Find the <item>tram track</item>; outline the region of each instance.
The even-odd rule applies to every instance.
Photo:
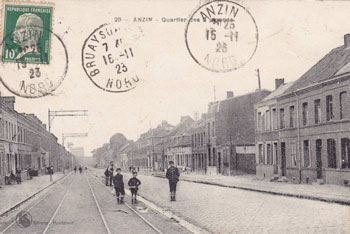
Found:
[[[54,192],[57,187],[58,186],[62,184],[69,178],[70,178],[71,174],[69,175],[68,175],[57,183],[56,183],[54,187],[53,187],[44,194],[43,197],[39,198],[36,202],[28,207],[26,207],[20,210],[20,211],[24,211],[28,212],[30,211],[46,199]],[[2,234],[6,233],[9,229],[13,227],[13,226],[16,222],[16,218],[13,218],[12,216],[12,221],[10,221],[10,222],[4,229],[0,231],[0,234]],[[73,177],[72,183],[71,181],[70,185],[73,183],[74,179]],[[67,190],[68,192],[68,189]]]
[[[160,234],[164,234],[165,233],[158,229],[154,224],[144,217],[136,210],[125,201],[124,203],[126,207],[130,210],[141,220],[156,233]],[[103,184],[101,180],[97,179],[96,180],[101,186],[102,187],[106,189],[109,193],[109,194],[114,192],[113,189],[110,189]],[[91,185],[89,181],[88,179],[88,182],[92,191],[93,194],[93,190]],[[91,177],[89,177],[95,179],[93,175],[90,173],[89,173]],[[98,204],[97,199],[96,200],[96,204]],[[119,206],[123,206],[121,205],[119,204]]]

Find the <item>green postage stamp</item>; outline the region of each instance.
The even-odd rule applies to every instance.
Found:
[[[3,32],[1,48],[2,48],[2,62],[8,62],[19,63],[17,62],[32,64],[50,64],[50,56],[51,34],[52,20],[53,6],[46,4],[38,5],[35,3],[13,3],[4,1],[2,12],[4,20],[2,24]]]

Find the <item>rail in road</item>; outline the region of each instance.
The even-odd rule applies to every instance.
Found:
[[[18,216],[4,225],[0,225],[0,233],[69,233],[159,233],[188,233],[188,231],[180,227],[175,223],[171,223],[159,215],[154,214],[143,205],[141,211],[148,211],[144,216],[138,211],[139,205],[131,205],[126,202],[122,205],[117,203],[115,195],[99,180],[94,178],[92,174],[84,172],[81,174],[72,174],[37,201],[29,207],[22,210],[20,214],[24,213],[28,216]],[[149,220],[150,216],[153,221]]]

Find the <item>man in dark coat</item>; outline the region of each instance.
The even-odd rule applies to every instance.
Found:
[[[170,201],[176,201],[175,197],[176,195],[176,187],[177,183],[179,180],[179,176],[180,176],[178,168],[174,166],[174,162],[173,161],[169,161],[169,167],[166,172],[166,177],[169,181],[170,193],[171,198]]]
[[[121,169],[119,168],[117,168],[117,174],[113,177],[113,181],[116,194],[117,198],[117,200],[118,204],[123,203],[124,203],[123,199],[124,199],[125,192],[124,188],[123,175],[121,173]]]

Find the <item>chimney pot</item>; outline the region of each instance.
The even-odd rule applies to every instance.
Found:
[[[235,96],[234,95],[233,91],[227,91],[227,98],[231,98]]]
[[[276,79],[275,80],[275,89],[277,89],[282,85],[284,85],[284,78],[278,78]]]
[[[346,34],[344,36],[344,44],[345,48],[348,48],[350,45],[350,33]]]
[[[2,100],[5,105],[9,108],[13,110],[14,110],[15,98],[14,96],[4,96],[0,98],[2,99]]]

